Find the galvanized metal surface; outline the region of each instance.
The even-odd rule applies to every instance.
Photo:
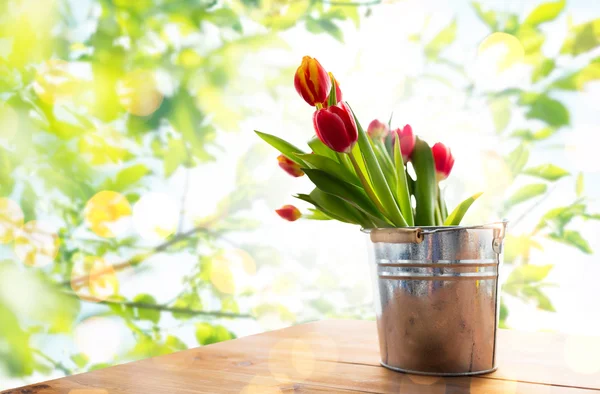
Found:
[[[374,280],[375,302],[382,365],[394,370],[431,375],[473,375],[495,371],[495,346],[499,312],[498,297],[498,272],[506,222],[470,227],[422,227],[422,240],[418,242],[389,242],[390,236],[388,228],[382,238],[382,230],[363,230],[370,234],[370,262]],[[392,229],[399,232],[414,231],[410,229]],[[399,235],[398,240],[406,238]]]

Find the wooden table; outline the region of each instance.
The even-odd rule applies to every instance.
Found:
[[[409,375],[390,371],[380,366],[375,323],[366,321],[338,321],[316,322],[185,351],[2,392],[4,394],[162,394],[239,393],[267,394],[272,393],[356,393],[499,394],[530,393],[600,394],[600,364],[583,363],[572,352],[578,352],[577,343],[557,334],[504,331],[499,332],[499,370],[492,374],[479,377],[443,378]],[[592,362],[600,362],[598,355],[587,355]]]

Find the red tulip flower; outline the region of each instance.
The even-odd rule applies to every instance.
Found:
[[[450,149],[443,144],[438,142],[432,148],[432,152],[435,163],[437,179],[439,183],[439,181],[447,179],[453,167],[454,163],[454,157],[453,157]]]
[[[367,131],[368,135],[373,139],[379,139],[384,137],[389,134],[389,130],[387,124],[384,123],[376,119],[369,124]]]
[[[294,177],[299,177],[304,175],[304,173],[299,165],[284,155],[279,155],[277,158],[279,166],[290,175]]]
[[[396,137],[400,137],[400,144],[402,152],[403,159],[405,163],[409,160],[411,156],[415,146],[416,141],[416,137],[413,133],[412,127],[408,124],[401,128],[396,129],[391,132],[393,146]]]
[[[313,118],[314,128],[319,139],[327,146],[334,151],[342,153],[349,153],[352,149],[358,138],[358,133],[357,128],[353,114],[349,107],[342,101],[336,105],[327,108],[319,109],[314,113]]]
[[[298,68],[295,75],[294,84],[297,91],[307,103],[313,106],[322,106],[326,104],[331,88],[331,83],[330,76],[317,60],[308,56],[304,56],[301,64]]]
[[[281,208],[276,210],[275,212],[282,218],[288,221],[292,222],[297,220],[302,216],[300,211],[295,206],[291,205],[285,205]]]

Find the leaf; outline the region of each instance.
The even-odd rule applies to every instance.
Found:
[[[401,149],[400,138],[395,138],[395,153],[394,153],[397,195],[398,201],[403,215],[409,226],[414,226],[415,224],[411,202],[411,196],[409,192],[406,172]]]
[[[308,164],[311,168],[318,169],[336,176],[340,179],[356,186],[361,187],[360,181],[355,174],[350,172],[341,164],[329,158],[316,154],[301,154],[296,156],[300,158],[303,162]]]
[[[526,114],[526,119],[537,119],[545,122],[549,125],[555,127],[567,126],[570,122],[570,117],[569,112],[565,106],[560,102],[551,98],[545,94],[525,93],[521,95],[520,103],[529,106],[529,110]]]
[[[87,365],[89,361],[89,357],[86,355],[82,353],[79,353],[71,355],[70,359],[80,368],[82,368],[86,366]]]
[[[535,283],[543,281],[548,275],[554,266],[550,264],[548,265],[539,265],[526,264],[517,267],[511,272],[506,281],[506,285],[525,284]]]
[[[366,166],[369,177],[371,179],[373,188],[376,195],[379,199],[387,217],[391,220],[394,225],[399,226],[406,226],[407,224],[395,200],[390,187],[375,155],[369,138],[360,124],[355,113],[354,116],[358,131],[358,145]]]
[[[482,21],[493,31],[497,30],[498,23],[497,18],[496,12],[491,10],[484,11],[481,6],[480,2],[470,2],[480,20]]]
[[[576,195],[577,197],[581,197],[583,195],[584,191],[584,176],[582,172],[580,172],[577,177],[576,184],[576,189],[575,187]]]
[[[493,122],[497,133],[500,133],[505,130],[509,123],[511,118],[511,103],[509,97],[501,97],[497,99],[490,102],[489,105],[492,115]]]
[[[160,321],[161,313],[159,310],[147,309],[142,307],[138,307],[136,317],[140,320],[145,320],[150,321],[156,324]],[[138,303],[145,304],[156,305],[156,300],[152,295],[148,294],[138,294],[133,300],[133,302]]]
[[[330,210],[329,210],[318,203],[309,195],[303,194],[298,194],[294,196],[294,197],[311,204],[315,206],[315,210],[326,217],[321,218],[314,211],[312,216],[302,216],[309,219],[314,220],[323,220],[332,219],[337,220],[341,222],[355,224],[359,224],[360,220],[353,218],[352,215],[348,215],[343,212],[335,212],[336,206],[330,207],[329,206]],[[336,196],[325,193],[321,191],[324,195],[330,196],[336,198],[340,201],[345,203],[346,202]]]
[[[412,155],[412,164],[417,177],[414,193],[417,202],[415,218],[415,225],[420,226],[436,226],[435,213],[437,186],[434,161],[431,149],[427,143],[418,137]]]
[[[526,62],[529,63],[535,62],[542,54],[541,49],[545,41],[545,36],[537,29],[529,25],[521,25],[514,35],[517,37],[520,42],[523,48]]]
[[[425,46],[424,50],[426,55],[429,59],[433,59],[437,58],[442,51],[451,44],[455,41],[457,32],[457,22],[455,18],[450,24],[443,29]]]
[[[449,214],[444,223],[445,226],[459,226],[464,216],[470,207],[484,192],[480,192],[473,195],[462,202]]]
[[[575,26],[570,29],[569,34],[560,51],[561,54],[568,54],[575,56],[585,53],[599,46],[600,44],[600,18]]]
[[[540,166],[530,168],[523,171],[523,173],[528,175],[544,179],[550,181],[555,181],[560,179],[571,174],[569,172],[559,167],[552,164],[545,164]]]
[[[550,85],[550,88],[553,88],[570,91],[583,91],[587,83],[600,80],[600,63],[591,63],[582,69],[557,80]]]
[[[515,263],[518,258],[522,258],[522,262],[527,263],[532,249],[542,250],[542,246],[529,235],[526,234],[517,236],[508,234],[505,239],[504,258],[505,262],[509,264],[511,263]]]
[[[358,210],[342,199],[334,195],[326,193],[319,189],[315,189],[310,193],[309,197],[312,203],[318,208],[322,210],[327,214],[335,218],[341,218],[345,221],[368,227],[372,225],[369,221],[366,221]]]
[[[136,164],[120,171],[117,175],[110,189],[114,191],[123,191],[134,185],[139,182],[142,178],[151,172],[147,166],[143,164]]]
[[[337,196],[356,208],[375,218],[382,220],[386,219],[378,210],[374,203],[365,195],[363,190],[355,186],[340,180],[334,176],[320,170],[306,169],[305,173],[315,185],[318,188],[324,192]]]
[[[195,310],[202,310],[203,306],[202,301],[196,291],[191,291],[193,292],[186,293],[182,295],[173,303],[173,307],[176,308]],[[186,313],[173,312],[172,315],[175,318],[179,320],[186,320],[190,319],[193,315]]]
[[[254,132],[266,142],[276,149],[291,160],[295,162],[301,166],[305,166],[304,162],[295,154],[306,154],[303,151],[291,144],[278,137],[268,134],[257,131]]]
[[[170,177],[180,165],[185,164],[188,159],[188,155],[186,149],[184,140],[172,138],[169,139],[167,148],[164,152],[163,165],[164,172],[166,177]]]
[[[548,296],[543,293],[539,286],[524,286],[521,291],[525,298],[535,300],[538,309],[550,312],[556,312],[554,307]]]
[[[319,138],[315,136],[308,143],[309,147],[312,149],[313,153],[323,156],[327,157],[335,161],[338,161],[338,157],[335,152],[325,145]]]
[[[179,351],[188,349],[188,346],[180,339],[172,335],[167,336],[167,337],[165,341],[165,345],[174,351]]]
[[[195,335],[197,340],[200,345],[208,345],[236,338],[235,335],[227,330],[226,328],[221,325],[212,325],[208,323],[197,323],[196,326],[196,330]]]
[[[316,34],[325,32],[329,34],[338,41],[342,43],[344,42],[342,29],[335,24],[332,20],[325,18],[321,18],[317,19],[310,16],[306,18],[306,26],[307,30],[311,32]]]
[[[512,174],[515,178],[522,170],[527,163],[529,156],[529,151],[524,144],[521,144],[507,156],[505,160]]]
[[[532,82],[537,82],[548,76],[556,67],[556,63],[553,59],[545,58],[536,65],[533,71],[532,76]]]
[[[543,3],[537,6],[525,19],[524,23],[532,26],[536,26],[543,23],[551,21],[557,18],[563,10],[566,4],[566,0],[558,0],[560,1],[549,2]]]
[[[562,243],[575,247],[581,251],[586,254],[592,254],[593,252],[588,242],[583,238],[579,232],[570,230],[566,230],[561,234],[557,234],[555,233],[548,235],[549,238]]]
[[[549,225],[553,225],[555,230],[558,232],[563,232],[565,227],[576,217],[585,215],[586,211],[586,206],[580,203],[576,203],[571,205],[552,209],[545,213],[538,224],[536,228],[538,231]]]
[[[505,209],[507,209],[538,196],[543,195],[547,190],[547,184],[531,184],[522,187],[513,194],[505,203]]]
[[[555,134],[557,130],[551,127],[546,127],[534,132],[527,130],[522,130],[524,129],[514,131],[511,135],[511,137],[515,137],[527,141],[541,141],[551,137]]]

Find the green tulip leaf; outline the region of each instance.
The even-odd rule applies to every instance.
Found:
[[[319,138],[315,136],[308,143],[309,147],[312,149],[313,153],[324,156],[336,161],[339,161],[336,152],[332,150],[323,143]]]
[[[296,154],[302,161],[312,168],[320,170],[334,175],[344,181],[352,184],[361,187],[360,181],[353,172],[351,172],[343,165],[327,157],[316,154]]]
[[[412,155],[412,162],[417,178],[415,185],[415,197],[417,202],[415,220],[415,225],[420,226],[433,226],[436,224],[435,213],[437,185],[436,178],[434,161],[431,149],[427,143],[418,137]]]
[[[380,201],[382,206],[385,211],[384,213],[392,222],[395,226],[404,227],[408,225],[402,214],[398,205],[395,200],[392,192],[375,154],[369,138],[355,115],[354,116],[358,131],[358,144],[363,157],[368,174],[371,180],[374,192],[376,196]]]
[[[345,216],[343,213],[338,215],[332,211],[336,208],[328,210],[321,205],[323,204],[318,204],[310,195],[304,194],[298,194],[293,197],[309,203],[315,206],[315,208],[322,212],[323,214],[328,216],[329,218],[337,220],[345,223],[358,224],[351,216]],[[337,198],[336,196],[330,195],[335,198]],[[314,217],[310,217],[310,219],[314,219]]]
[[[296,156],[296,154],[304,154],[304,152],[298,148],[284,140],[278,137],[268,134],[260,132],[255,130],[255,133],[262,139],[280,152],[291,160],[295,162],[301,166],[305,165],[301,159]]]
[[[464,216],[473,203],[484,193],[480,192],[468,198],[459,204],[448,216],[445,221],[443,225],[450,226],[459,226]]]
[[[400,138],[395,138],[395,152],[394,156],[395,162],[396,188],[397,192],[396,193],[402,213],[409,226],[414,226],[414,218],[410,199],[410,195],[407,180],[406,173],[401,150]]]
[[[305,173],[314,184],[318,188],[324,192],[339,197],[354,207],[364,212],[371,218],[375,219],[380,223],[385,223],[385,218],[372,201],[368,197],[361,188],[355,186],[341,180],[333,175],[320,170],[312,169],[306,169]]]

